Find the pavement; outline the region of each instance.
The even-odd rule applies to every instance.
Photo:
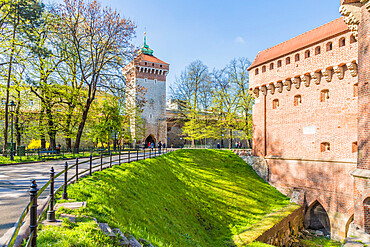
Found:
[[[55,173],[56,174],[64,169],[65,161],[70,165],[75,164],[75,160],[61,160],[57,161],[50,161],[37,163],[2,166],[0,168],[0,246],[4,246],[13,233],[15,225],[29,201],[29,192],[31,181],[35,179],[39,189],[49,180],[51,167],[54,167]],[[63,183],[64,179],[64,175],[62,175],[55,180],[55,189],[59,188]],[[79,172],[89,168],[89,162],[79,165]],[[39,198],[39,201],[47,197],[49,193],[48,187]],[[131,161],[136,161],[136,153],[131,153]],[[69,176],[73,176],[75,173],[75,169],[73,168],[67,172],[69,172]],[[126,162],[127,155],[121,155],[121,162]],[[113,156],[112,160],[117,160],[117,161],[112,163],[114,165],[118,164],[118,156]],[[100,164],[100,158],[92,162],[95,165]],[[87,160],[90,158],[80,158],[79,163]],[[109,157],[103,158],[103,163],[109,161]],[[149,159],[149,154],[147,151],[145,157]],[[99,167],[93,170],[99,170]],[[152,151],[152,158],[154,154]],[[105,167],[109,166],[108,163]]]

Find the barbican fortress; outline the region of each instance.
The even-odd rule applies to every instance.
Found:
[[[254,132],[253,137],[253,153],[255,162],[265,165],[268,172],[268,182],[300,204],[305,205],[305,227],[316,230],[320,229],[335,239],[341,240],[351,235],[360,236],[366,241],[370,241],[370,162],[369,154],[370,138],[370,89],[369,85],[370,73],[369,29],[370,25],[370,1],[342,0],[340,11],[343,17],[333,21],[259,53],[250,67],[250,92],[255,98],[253,113]]]

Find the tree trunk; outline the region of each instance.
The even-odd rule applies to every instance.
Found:
[[[48,121],[48,133],[50,141],[50,147],[48,147],[52,150],[56,150],[56,132],[57,132],[55,128],[53,119],[52,112],[50,108],[46,108],[46,114]]]
[[[39,128],[41,133],[40,137],[41,143],[41,149],[45,149],[46,147],[46,143],[44,131],[43,120],[44,109],[43,106],[40,112],[39,121]]]
[[[88,100],[86,104],[83,112],[81,121],[79,125],[78,130],[76,137],[76,139],[74,147],[74,153],[78,153],[79,152],[79,148],[83,132],[86,123],[87,115],[88,117],[88,112],[92,102],[92,100]]]
[[[229,129],[229,149],[233,148],[232,147],[232,129]]]
[[[71,138],[70,137],[66,137],[65,140],[67,151],[69,151],[69,153],[72,149],[72,145]]]

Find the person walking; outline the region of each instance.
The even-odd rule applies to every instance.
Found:
[[[158,143],[158,145],[159,155],[161,152],[162,144],[160,140]]]

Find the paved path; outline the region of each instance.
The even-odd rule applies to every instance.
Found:
[[[66,161],[62,160],[57,161],[52,161],[28,164],[1,166],[0,169],[0,246],[3,246],[11,236],[14,230],[14,224],[17,222],[23,211],[29,202],[29,191],[31,180],[36,179],[39,189],[49,180],[50,174],[50,169],[53,165],[56,174],[64,169],[64,165]],[[55,180],[55,188],[59,188],[63,184],[64,174]],[[79,165],[79,172],[89,168],[89,162]],[[49,193],[49,189],[46,189],[39,200],[46,198]],[[136,152],[130,155],[131,161],[136,161]],[[127,162],[127,155],[121,155],[121,162]],[[117,160],[111,164],[118,164],[118,155],[113,157],[112,160]],[[100,164],[100,158],[93,161],[93,166],[99,164]],[[73,167],[69,172],[70,176],[75,175],[75,170]],[[67,160],[68,164],[72,165],[75,164],[75,160]],[[88,158],[80,158],[78,162],[82,162],[88,160]],[[109,161],[109,157],[103,158],[103,163]],[[146,150],[145,158],[149,158],[149,154]],[[109,164],[104,166],[109,167]],[[154,154],[152,151],[152,158]],[[100,169],[99,167],[94,170]]]

